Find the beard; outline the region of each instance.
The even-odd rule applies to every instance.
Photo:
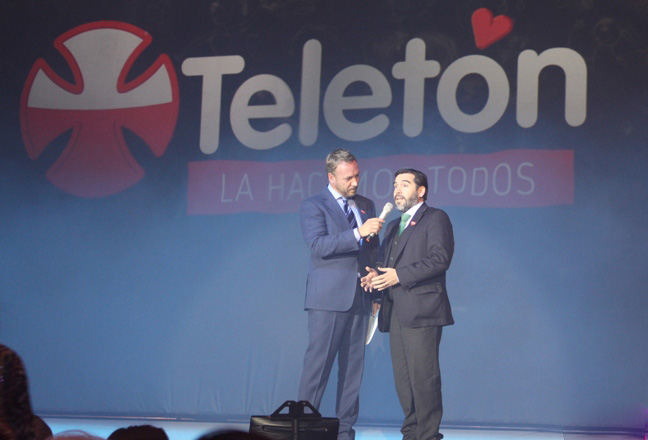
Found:
[[[346,198],[351,198],[355,197],[358,188],[356,187],[345,187],[336,185],[332,185],[335,190],[342,196]]]
[[[417,194],[413,194],[412,196],[408,198],[404,196],[401,196],[397,201],[395,198],[395,204],[397,208],[400,212],[405,212],[418,203],[418,198]]]
[[[348,188],[345,192],[344,197],[349,198],[355,197],[355,196],[357,192],[357,187],[353,188]]]

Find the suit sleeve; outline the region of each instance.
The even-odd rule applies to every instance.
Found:
[[[411,264],[397,268],[397,272],[401,285],[410,288],[417,284],[427,280],[444,274],[449,268],[452,258],[454,250],[454,244],[453,229],[449,218],[443,210],[438,210],[433,213],[425,224],[425,229],[427,244],[425,255],[419,260]]]
[[[359,251],[359,247],[352,229],[339,230],[331,217],[327,223],[327,214],[323,208],[311,200],[307,200],[302,203],[300,210],[300,220],[303,237],[312,255],[319,258],[327,258],[342,254]]]

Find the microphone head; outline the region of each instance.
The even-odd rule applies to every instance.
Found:
[[[380,213],[380,218],[385,219],[389,213],[390,213],[394,206],[392,203],[389,202],[385,204],[381,214]]]

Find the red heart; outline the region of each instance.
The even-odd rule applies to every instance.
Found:
[[[480,8],[473,12],[471,19],[476,46],[480,49],[484,49],[503,38],[511,32],[513,27],[513,21],[509,16],[501,15],[493,18],[493,14],[488,8]]]

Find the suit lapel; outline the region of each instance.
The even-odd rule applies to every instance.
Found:
[[[398,260],[404,249],[408,240],[413,233],[417,225],[429,207],[424,203],[423,203],[417,211],[414,216],[411,220],[409,225],[403,232],[400,237],[397,249],[392,249],[392,252],[395,252],[394,257],[395,260]],[[398,224],[395,229],[394,238],[397,233]]]
[[[388,228],[385,232],[384,241],[384,245],[386,250],[385,254],[385,259],[384,263],[387,268],[389,263],[393,245],[393,241],[397,233],[399,220],[397,219],[388,224]]]
[[[368,215],[367,213],[368,207],[366,203],[365,204],[365,200],[360,197],[356,197],[355,200],[358,211],[359,211],[362,222],[363,223],[368,219]]]
[[[343,211],[337,201],[330,192],[328,188],[324,188],[326,189],[322,192],[323,204],[327,208],[338,225],[342,230],[345,227],[350,228],[349,223],[346,218]]]

